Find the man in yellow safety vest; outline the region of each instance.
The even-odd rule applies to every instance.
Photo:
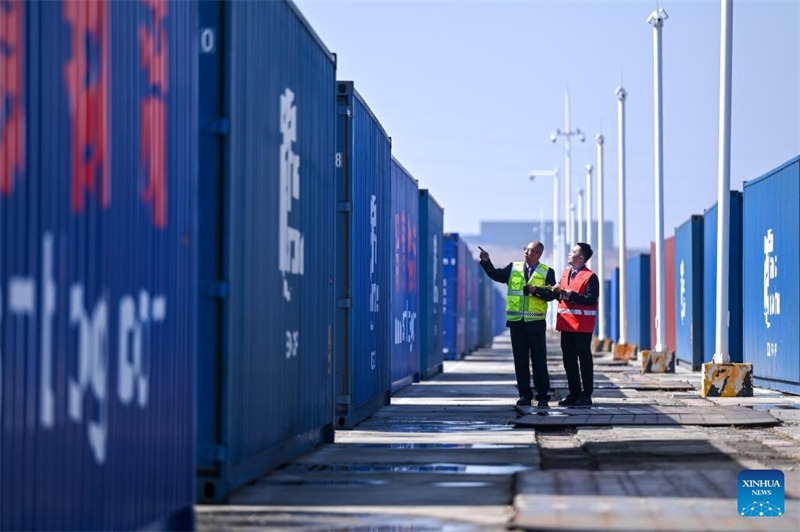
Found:
[[[507,325],[510,330],[519,398],[516,405],[530,405],[533,398],[530,382],[530,367],[532,363],[534,385],[536,389],[537,407],[548,407],[550,386],[546,355],[546,316],[548,302],[557,298],[551,289],[556,283],[554,270],[539,261],[544,249],[542,242],[532,241],[524,249],[524,261],[510,263],[504,268],[498,269],[493,266],[487,252],[479,247],[481,265],[488,277],[497,282],[508,285],[508,290],[506,310],[507,316]]]

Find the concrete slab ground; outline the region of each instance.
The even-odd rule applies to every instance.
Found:
[[[403,389],[392,398],[392,403],[352,430],[336,432],[335,442],[298,458],[233,494],[229,505],[197,506],[197,521],[199,530],[304,529],[502,530],[507,529],[584,530],[800,530],[797,479],[800,463],[800,397],[757,388],[752,398],[700,398],[700,375],[679,364],[675,374],[640,375],[637,364],[610,363],[610,356],[595,357],[594,409],[556,408],[556,401],[567,394],[558,336],[548,335],[548,367],[552,383],[550,417],[569,417],[581,423],[515,429],[522,416],[514,407],[517,396],[509,337],[499,336],[493,345],[458,361],[445,361],[443,374]],[[793,484],[787,488],[785,516],[747,519],[737,514],[736,477],[741,469],[781,469]],[[666,415],[675,423],[664,427],[644,422],[647,416]],[[775,426],[743,426],[751,420],[761,420]],[[703,426],[706,420],[719,421],[726,426]]]

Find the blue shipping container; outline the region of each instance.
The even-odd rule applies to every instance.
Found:
[[[467,252],[465,243],[460,239],[458,233],[445,233],[444,238],[443,279],[443,313],[444,317],[443,342],[443,349],[444,357],[449,360],[457,360],[464,356],[465,352],[466,298],[466,270],[465,265]]]
[[[800,156],[763,176],[745,184],[744,197],[743,279],[760,279],[764,282],[745,283],[743,296],[744,362],[752,363],[756,384],[791,393],[800,394],[800,293],[795,272],[800,259],[800,248],[797,243],[797,235],[800,224]]]
[[[620,308],[619,302],[620,290],[620,285],[619,283],[620,271],[618,267],[614,269],[610,283],[609,312],[609,337],[615,343],[619,341],[620,318],[619,314]]]
[[[444,247],[443,236],[443,223],[444,211],[426,188],[419,191],[419,209],[420,223],[419,227],[420,251],[420,319],[421,333],[420,356],[420,369],[422,378],[429,378],[443,370],[443,309],[442,304],[443,282],[443,266],[442,255]]]
[[[494,300],[493,338],[503,332],[506,328],[507,315],[506,312],[506,292],[501,291],[498,287],[493,288]]]
[[[391,175],[392,244],[391,332],[392,336],[391,357],[392,392],[420,379],[420,320],[419,255],[419,195],[418,182],[396,159],[392,158]]]
[[[636,345],[639,350],[650,349],[650,299],[651,295],[650,286],[650,254],[640,254],[627,259],[627,295],[626,299],[627,303],[628,325],[627,335],[628,343]]]
[[[603,308],[599,310],[605,314],[605,325],[604,338],[610,338],[610,322],[611,294],[611,281],[605,281],[602,283],[603,297],[602,299],[603,303]],[[600,335],[600,320],[597,319],[594,333],[599,339]]]
[[[105,530],[193,528],[194,408],[194,257],[196,210],[194,205],[197,139],[196,4],[184,2],[23,2],[14,0],[0,4],[0,275],[0,494],[0,530]]]
[[[703,216],[695,215],[675,229],[675,273],[676,355],[679,361],[687,364],[694,370],[699,371],[704,360],[703,269]]]
[[[742,314],[743,310],[742,291],[742,249],[743,197],[742,192],[731,191],[730,204],[729,263],[728,267],[729,291],[728,299],[729,307],[728,334],[728,346],[731,362],[738,363],[743,361],[743,347]],[[711,362],[716,348],[715,339],[716,309],[717,221],[717,204],[705,211],[704,217],[703,232],[704,257],[703,261],[704,321],[704,362]]]
[[[480,291],[478,274],[485,277],[484,271],[478,271],[479,266],[472,256],[471,251],[467,245],[466,255],[467,259],[465,264],[467,279],[466,310],[467,314],[466,325],[466,352],[469,353],[473,351],[478,347],[479,341],[479,291]]]
[[[478,306],[479,320],[479,347],[485,347],[490,346],[494,335],[493,327],[495,298],[496,289],[494,288],[493,283],[484,273],[480,263],[476,261],[475,266],[479,287],[479,302]]]
[[[390,345],[391,237],[391,140],[351,82],[338,82],[336,94],[338,123],[337,128],[337,218],[335,244],[336,262],[336,345],[335,349],[336,383],[336,428],[351,428],[389,402],[391,380]]]
[[[201,207],[198,276],[200,294],[198,340],[198,500],[225,501],[229,492],[324,441],[332,441],[333,403],[332,334],[334,314],[333,274],[328,255],[334,232],[335,171],[332,164],[335,150],[335,64],[332,56],[291,2],[208,2],[200,2],[201,51],[200,56],[200,107],[201,133],[199,198]]]

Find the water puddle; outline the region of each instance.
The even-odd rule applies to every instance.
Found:
[[[757,405],[746,405],[750,409],[762,411],[777,410],[783,410],[790,409],[788,410],[800,409],[800,405],[786,404],[761,404]]]
[[[442,482],[438,483],[434,483],[431,485],[437,487],[454,488],[462,488],[485,487],[489,487],[492,485],[487,482]]]
[[[386,444],[370,443],[362,444],[346,444],[349,446],[359,448],[403,449],[497,449],[533,448],[531,445],[521,444],[493,444],[481,443],[467,444],[439,443],[390,443]]]
[[[259,484],[286,486],[378,486],[387,484],[387,481],[381,480],[355,479],[331,479],[327,480],[325,479],[299,480],[265,480],[259,481]]]
[[[531,470],[530,467],[518,464],[497,465],[441,463],[417,464],[360,464],[346,463],[314,464],[294,463],[286,466],[283,471],[289,473],[321,472],[342,473],[434,473],[450,473],[484,475],[512,475],[519,472]]]

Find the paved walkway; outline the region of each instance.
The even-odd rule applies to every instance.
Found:
[[[637,367],[612,363],[605,357],[596,358],[594,409],[551,408],[543,416],[531,409],[519,411],[513,406],[517,397],[508,336],[499,336],[491,348],[479,350],[462,361],[446,363],[442,376],[403,389],[390,404],[354,430],[336,432],[336,442],[298,459],[234,494],[229,506],[198,506],[198,527],[202,530],[236,529],[401,527],[405,529],[477,528],[492,529],[517,528],[563,530],[800,530],[800,398],[757,388],[753,399],[700,399],[700,377],[680,367],[675,375],[639,376]],[[786,515],[769,518],[740,517],[737,512],[737,475],[741,469],[781,469],[786,475]],[[567,393],[557,336],[548,337],[548,363],[555,393],[551,406]],[[572,422],[537,422],[538,418],[563,420],[572,417]],[[661,416],[668,424],[646,423]]]

